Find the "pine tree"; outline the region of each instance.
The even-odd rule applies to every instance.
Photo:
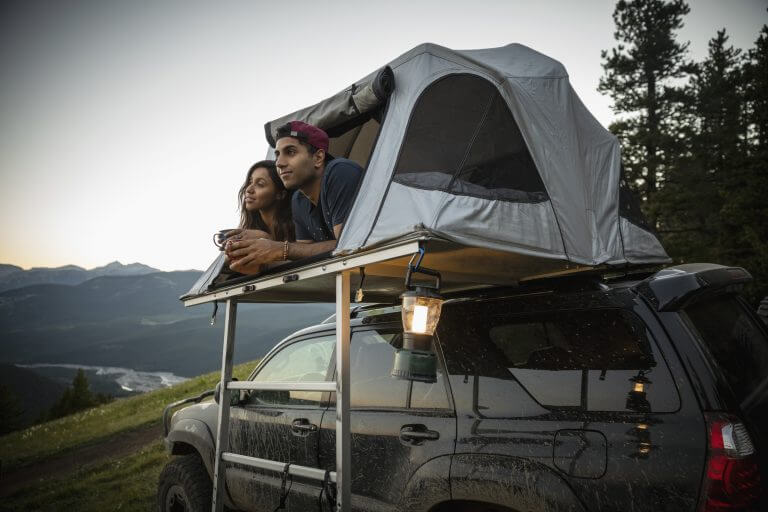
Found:
[[[744,131],[742,71],[739,50],[727,45],[728,37],[722,29],[709,43],[709,56],[697,67],[690,84],[683,89],[685,101],[676,122],[682,127],[678,132],[686,134],[678,143],[676,155],[666,173],[664,186],[660,189],[649,207],[655,214],[659,232],[669,253],[679,262],[700,261],[725,262],[727,253],[733,245],[728,239],[733,230],[723,213],[728,200],[728,192],[743,172],[744,160]]]
[[[692,84],[696,98],[696,109],[700,120],[699,143],[697,149],[708,171],[717,177],[720,182],[725,181],[728,170],[741,161],[744,150],[744,137],[745,125],[743,113],[744,96],[742,63],[740,58],[741,50],[727,46],[728,37],[724,28],[709,43],[708,58],[700,65],[700,70],[693,79]]]
[[[24,412],[23,408],[17,396],[4,384],[0,384],[0,436],[4,435],[19,429],[23,424],[23,420],[22,416]]]
[[[768,25],[764,25],[761,30],[753,48],[748,52],[747,61],[744,67],[746,128],[745,132],[747,161],[745,165],[745,171],[739,182],[735,183],[724,214],[729,216],[738,229],[735,234],[735,245],[740,250],[736,261],[750,271],[755,279],[754,283],[747,291],[748,298],[755,304],[768,294]]]
[[[94,396],[90,389],[86,375],[82,369],[78,369],[77,373],[73,380],[72,391],[72,408],[76,411],[90,407],[96,404],[96,401]]]
[[[49,415],[49,419],[54,419],[65,416],[96,405],[99,403],[94,396],[90,389],[86,375],[82,369],[78,369],[73,381],[72,387],[65,390],[59,399],[51,408]]]
[[[695,90],[697,111],[700,122],[700,131],[696,139],[696,160],[703,171],[702,186],[714,185],[718,195],[705,205],[716,216],[717,222],[710,226],[711,246],[715,254],[714,262],[736,265],[743,262],[745,245],[741,235],[744,219],[740,211],[743,207],[741,196],[751,171],[748,166],[747,145],[745,134],[747,124],[744,113],[745,98],[743,82],[743,65],[740,55],[741,51],[726,45],[728,38],[722,29],[709,43],[709,54],[693,84]]]
[[[56,419],[65,416],[74,412],[72,405],[72,392],[71,388],[66,388],[60,397],[51,408],[47,418],[49,420]]]
[[[623,147],[623,158],[628,181],[646,202],[653,197],[672,162],[681,138],[675,130],[680,126],[675,121],[685,97],[676,81],[687,76],[694,68],[686,59],[688,43],[680,44],[675,39],[675,32],[683,26],[682,17],[690,11],[684,0],[636,0],[626,1],[622,0],[617,3],[613,16],[616,26],[615,38],[620,43],[609,52],[602,51],[604,74],[599,83],[599,91],[609,94],[613,101],[613,111],[622,117],[609,127],[619,137]],[[653,213],[645,202],[646,212]],[[655,225],[655,217],[651,215],[651,223]]]
[[[746,91],[747,101],[747,114],[750,125],[748,137],[756,153],[768,151],[768,25],[763,25],[758,38],[755,43],[755,47],[748,52],[748,61],[745,67],[745,76],[747,83]]]

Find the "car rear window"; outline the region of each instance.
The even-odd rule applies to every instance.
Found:
[[[505,309],[490,306],[483,308],[471,308],[460,314],[442,314],[439,331],[450,373],[478,376],[483,384],[479,388],[481,405],[488,409],[486,416],[494,415],[493,410],[503,408],[514,410],[515,404],[503,404],[504,397],[510,398],[519,394],[513,390],[519,385],[541,405],[547,408],[564,408],[591,411],[670,412],[679,409],[679,395],[666,364],[642,320],[629,311],[618,309],[579,310],[517,315],[499,311]]]
[[[736,297],[732,295],[724,295],[693,303],[684,309],[685,316],[694,333],[703,343],[709,353],[720,369],[739,402],[749,401],[754,392],[765,388],[765,383],[768,378],[768,342],[763,332]]]

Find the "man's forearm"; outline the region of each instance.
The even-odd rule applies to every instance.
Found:
[[[337,244],[337,240],[326,240],[328,241],[309,243],[294,242],[288,244],[288,260],[297,260],[334,250]]]

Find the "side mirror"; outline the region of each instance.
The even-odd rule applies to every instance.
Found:
[[[238,393],[231,393],[229,402],[230,406],[237,406],[241,401],[242,394],[242,390],[238,390]],[[215,403],[219,404],[221,395],[221,382],[219,381],[216,385],[214,392],[214,399]],[[237,378],[233,378],[232,381],[237,381]]]

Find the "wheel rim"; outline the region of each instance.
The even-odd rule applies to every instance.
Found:
[[[170,487],[166,493],[165,506],[165,512],[188,512],[187,498],[185,493],[183,487],[177,484]]]

